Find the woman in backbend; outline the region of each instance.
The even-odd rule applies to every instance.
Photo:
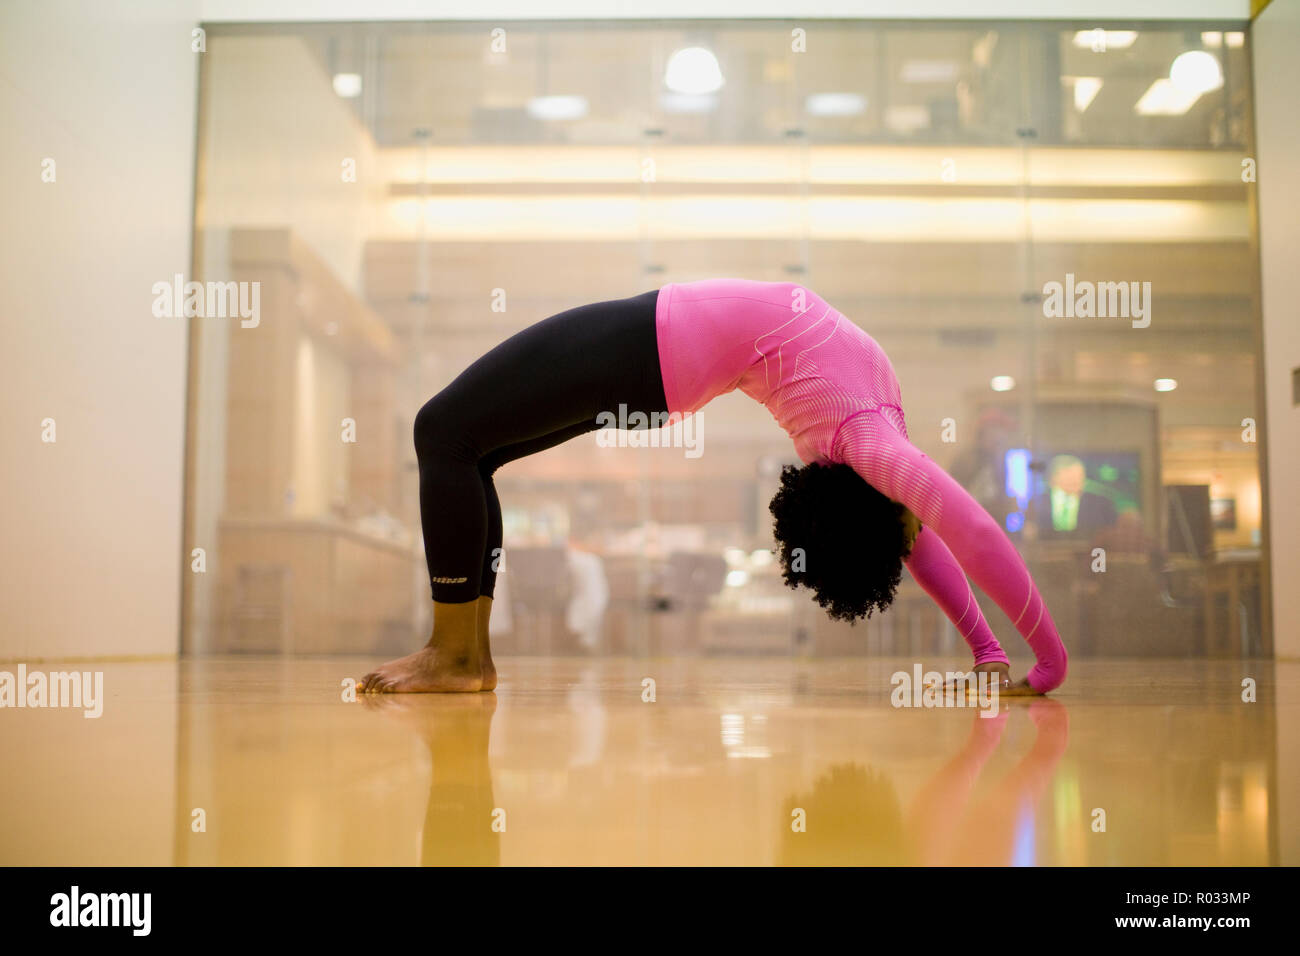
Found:
[[[1067,655],[1051,616],[1020,556],[998,524],[959,484],[908,440],[898,382],[886,354],[870,336],[810,290],[795,283],[716,279],[672,284],[633,297],[575,307],[531,325],[484,354],[421,408],[414,422],[423,535],[434,606],[432,635],[425,648],[367,673],[360,685],[366,692],[466,692],[493,689],[497,680],[488,642],[488,622],[502,542],[501,511],[492,476],[499,466],[604,426],[621,405],[659,425],[669,413],[675,421],[736,387],[765,406],[792,439],[803,467],[785,466],[771,509],[784,581],[791,587],[806,586],[832,618],[853,621],[891,604],[904,566],[951,620],[971,647],[976,670],[997,672],[1003,693],[1043,694],[1059,686],[1066,676]],[[1037,660],[1025,679],[1011,684],[1008,659],[987,624],[967,581],[967,574],[1008,615]]]

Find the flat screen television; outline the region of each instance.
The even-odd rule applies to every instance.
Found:
[[[1034,521],[1040,538],[1086,539],[1114,525],[1122,512],[1141,512],[1140,454],[1136,451],[1082,451],[1067,447],[1045,450],[1034,456],[1027,448],[1011,449],[1006,452],[1004,463],[1006,495],[1015,500],[1018,508],[1007,515],[1006,524],[1008,532],[1015,533],[1023,529],[1027,521]]]

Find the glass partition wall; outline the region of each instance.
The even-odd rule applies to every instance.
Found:
[[[1245,35],[1168,25],[756,22],[287,25],[209,28],[202,65],[194,279],[257,291],[238,315],[192,318],[185,650],[190,653],[363,654],[377,662],[410,651],[427,637],[431,607],[421,545],[412,423],[419,406],[482,352],[532,322],[579,304],[635,294],[669,282],[724,276],[803,282],[882,342],[900,376],[910,436],[993,512],[1026,556],[1074,655],[1177,656],[1267,655],[1259,452],[1257,287],[1250,206],[1250,89]],[[960,637],[909,579],[890,612],[854,628],[829,621],[806,593],[781,586],[766,507],[794,447],[765,409],[737,391],[704,408],[696,433],[644,448],[600,432],[505,466],[495,476],[504,511],[506,556],[491,622],[499,655],[948,654],[963,660]],[[989,601],[985,612],[1014,659],[1028,659],[1010,624]]]

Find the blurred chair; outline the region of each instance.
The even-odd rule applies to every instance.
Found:
[[[658,569],[651,562],[647,581],[643,587],[640,577],[643,559],[641,555],[631,554],[606,555],[605,560],[606,576],[610,593],[610,607],[628,611],[645,609],[647,599],[653,590],[654,578],[658,576]]]
[[[718,593],[724,585],[727,572],[726,561],[721,554],[686,552],[671,552],[668,557],[667,569],[664,584],[664,594],[672,610],[700,611],[708,607],[709,599]]]
[[[724,587],[727,571],[726,561],[721,554],[677,551],[668,554],[656,591],[658,599],[654,606],[655,614],[651,623],[651,653],[668,655],[717,649],[709,646],[714,635],[714,622],[711,617],[706,624],[704,616],[710,606],[710,600]],[[754,644],[743,635],[738,635],[741,644]]]
[[[605,647],[609,653],[647,654],[646,641],[652,630],[647,612],[653,609],[659,589],[658,581],[662,576],[661,562],[647,558],[640,554],[611,554],[605,556],[605,570],[609,594],[609,604],[606,612]]]

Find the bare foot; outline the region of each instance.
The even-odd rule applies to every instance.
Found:
[[[364,693],[463,693],[480,691],[483,687],[483,676],[479,664],[468,656],[454,657],[439,653],[438,648],[426,647],[414,653],[382,665],[363,677],[357,688]]]
[[[493,691],[497,684],[497,673],[492,658],[490,644],[490,618],[494,599],[486,595],[479,595],[476,608],[476,638],[483,679],[481,690],[486,691]]]

